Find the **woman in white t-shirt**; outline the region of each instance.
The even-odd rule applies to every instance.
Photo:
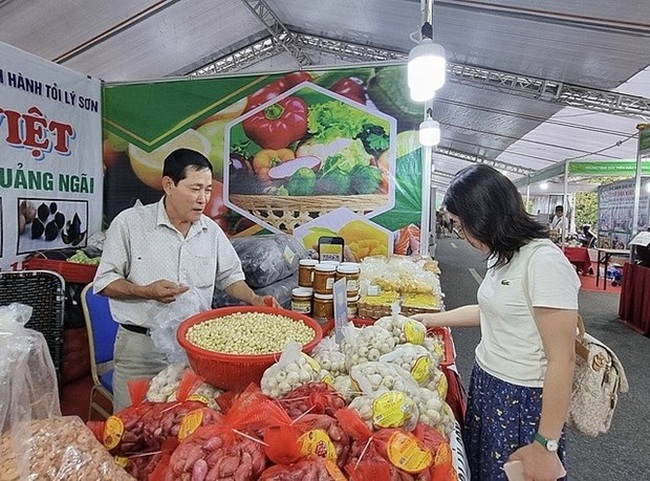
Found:
[[[478,304],[439,313],[413,316],[428,326],[481,327],[481,334],[470,383],[464,437],[473,481],[494,481],[506,479],[503,466],[507,460],[523,462],[527,480],[553,480],[563,475],[562,463],[565,457],[565,440],[563,428],[570,398],[574,366],[574,342],[577,320],[579,280],[574,269],[560,250],[548,238],[548,227],[537,222],[525,210],[521,196],[508,178],[489,166],[477,164],[460,171],[451,182],[443,202],[450,214],[457,222],[458,230],[472,246],[486,255],[488,266],[487,273],[478,291]]]

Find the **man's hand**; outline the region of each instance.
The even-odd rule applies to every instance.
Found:
[[[274,297],[269,295],[267,296],[258,296],[256,295],[253,299],[251,305],[255,306],[264,307],[273,307],[277,308],[281,307],[277,301]]]
[[[159,280],[145,286],[144,285],[145,297],[149,299],[156,300],[163,303],[170,303],[176,300],[176,297],[189,290],[189,286],[183,286],[167,280]]]

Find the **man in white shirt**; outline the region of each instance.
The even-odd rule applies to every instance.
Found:
[[[130,379],[153,377],[167,366],[165,354],[155,347],[149,335],[153,320],[163,305],[173,302],[177,297],[191,288],[195,289],[205,306],[210,306],[215,285],[234,297],[252,305],[264,306],[265,299],[255,294],[246,283],[239,259],[233,247],[220,227],[203,213],[211,195],[212,185],[212,166],[203,155],[188,149],[180,149],[173,152],[165,159],[162,181],[164,196],[158,203],[146,205],[138,204],[116,216],[107,232],[102,258],[94,283],[95,292],[108,296],[113,317],[120,324],[114,348],[114,372],[113,379],[114,413],[131,404],[126,382]]]
[[[555,209],[555,214],[551,221],[550,228],[552,230],[558,231],[561,235],[564,232],[566,232],[569,226],[568,223],[568,219],[564,216],[563,205],[558,205]]]

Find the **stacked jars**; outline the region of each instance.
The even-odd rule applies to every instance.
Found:
[[[299,287],[292,290],[291,310],[310,316],[312,315],[313,284],[314,274],[314,268],[318,262],[318,261],[311,259],[301,259],[299,262],[299,268],[298,283]]]
[[[336,278],[337,280],[345,278],[346,282],[347,304],[348,318],[357,317],[360,285],[359,279],[360,275],[360,268],[357,263],[343,262],[337,267]]]
[[[333,317],[333,285],[336,279],[337,264],[329,262],[317,263],[314,269],[314,277],[313,281],[314,297],[313,317],[320,322],[325,322]]]

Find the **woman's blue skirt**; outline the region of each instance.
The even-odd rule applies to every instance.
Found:
[[[481,369],[475,361],[472,371],[468,396],[468,404],[464,427],[463,438],[468,458],[472,481],[506,481],[503,466],[511,453],[520,447],[533,442],[541,416],[542,398],[542,389],[514,385],[496,378]],[[559,443],[558,454],[566,469],[566,440],[564,432]]]

